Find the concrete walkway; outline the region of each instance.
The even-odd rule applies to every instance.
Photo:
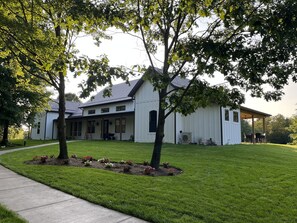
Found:
[[[83,223],[145,223],[145,221],[99,206],[52,188],[17,174],[14,172],[0,165],[0,203],[12,210],[16,212],[25,219],[31,223],[74,223],[76,222]],[[28,147],[12,150],[0,151],[0,155],[6,153],[27,149],[41,147],[41,146],[35,146],[33,147]],[[53,143],[51,144],[44,144],[43,146],[53,145],[58,143]]]

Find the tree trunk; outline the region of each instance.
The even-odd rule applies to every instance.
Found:
[[[7,120],[4,121],[3,130],[3,135],[1,143],[2,146],[7,146],[8,142],[8,135],[9,121]]]
[[[162,103],[160,99],[159,102],[159,106],[158,123],[157,128],[156,135],[155,139],[153,152],[150,165],[154,168],[156,169],[160,169],[159,168],[161,157],[161,152],[163,141],[164,135],[165,117],[165,110],[161,107]]]
[[[65,112],[65,81],[63,71],[59,72],[59,81],[60,79],[59,86],[59,108],[58,127],[58,133],[59,145],[60,149],[58,159],[68,159],[68,153],[66,139],[66,131]]]

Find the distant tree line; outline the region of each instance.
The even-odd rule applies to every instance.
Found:
[[[271,143],[286,144],[290,143],[291,144],[297,144],[297,115],[293,115],[293,116],[288,118],[280,114],[266,118],[266,140]],[[252,127],[250,122],[245,120],[242,120],[241,124],[241,128],[242,134],[251,134],[252,132]],[[263,133],[263,124],[262,119],[260,119],[255,121],[255,133]]]

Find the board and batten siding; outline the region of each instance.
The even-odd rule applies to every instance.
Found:
[[[58,112],[52,111],[45,111],[47,112],[43,112],[36,116],[34,122],[34,126],[32,127],[31,138],[37,140],[42,140],[57,139],[57,127],[54,123],[54,120],[57,120],[59,116]],[[40,123],[40,132],[41,133],[37,134],[37,126],[39,121]],[[67,113],[65,114],[65,118],[69,117],[69,115],[71,114]]]
[[[158,115],[158,102],[159,100],[157,91],[153,91],[152,85],[147,81],[145,81],[135,94],[135,142],[154,142],[155,138],[155,132],[149,132],[149,112],[153,110],[157,111],[157,117]],[[174,115],[173,113],[166,118],[164,132],[165,136],[162,142],[174,143],[174,136],[175,132],[174,125]]]
[[[129,112],[133,112],[134,110],[134,102],[132,101],[123,101],[125,102],[111,103],[113,104],[96,105],[88,107],[83,109],[83,116],[87,116],[104,115],[117,113]],[[125,110],[121,111],[116,111],[116,107],[118,106],[125,106]],[[110,110],[107,112],[102,113],[101,109],[103,108],[107,108]],[[88,114],[89,109],[90,110],[95,110],[95,113],[93,114]]]
[[[231,109],[227,107],[228,108],[221,108],[222,110],[222,129],[223,141],[223,145],[234,144],[240,144],[241,142],[241,126],[240,115],[240,111],[239,109],[231,110]],[[237,112],[238,116],[238,122],[237,122],[233,119],[234,117],[233,113],[236,112]],[[226,120],[225,117],[225,112],[226,110],[229,111],[229,120]]]
[[[193,113],[189,115],[185,116],[179,115],[177,119],[177,122],[181,129],[177,128],[178,132],[181,130],[184,132],[188,132],[192,133],[192,143],[199,143],[200,139],[204,144],[211,138],[217,145],[221,145],[221,132],[220,111],[220,107],[215,105],[204,108],[199,108]]]

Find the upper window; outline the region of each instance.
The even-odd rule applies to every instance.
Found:
[[[239,122],[239,113],[237,111],[233,111],[233,121],[235,122]]]
[[[225,121],[229,121],[229,110],[227,109],[225,109]]]
[[[101,111],[101,113],[108,113],[109,112],[109,108],[102,108]]]
[[[88,110],[88,114],[95,114],[95,109],[91,109],[93,110]]]
[[[157,126],[157,111],[153,110],[149,112],[149,132],[156,132]]]
[[[126,110],[126,106],[124,105],[120,106],[116,106],[116,111],[125,111]]]

